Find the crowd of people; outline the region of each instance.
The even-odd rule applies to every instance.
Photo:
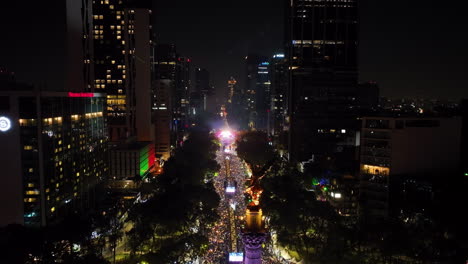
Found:
[[[221,168],[214,180],[214,186],[221,199],[218,209],[220,219],[211,231],[209,237],[210,245],[207,253],[203,258],[203,263],[209,264],[222,263],[227,263],[229,253],[238,252],[243,252],[243,246],[241,237],[241,233],[247,205],[245,197],[246,187],[246,183],[249,180],[248,169],[244,162],[235,154],[235,147],[232,143],[228,146],[224,141],[223,145],[217,153],[217,162],[220,164]],[[273,264],[286,263],[280,261],[270,254],[264,254],[263,261],[264,264]],[[228,187],[236,187],[229,192]]]
[[[245,166],[237,156],[232,145],[228,146],[224,145],[217,153],[217,162],[222,166],[214,181],[215,188],[221,199],[218,210],[220,217],[219,221],[211,231],[209,238],[210,242],[209,248],[207,253],[204,257],[204,263],[225,263],[228,258],[230,252],[243,252],[243,247],[240,234],[242,226],[242,216],[244,216],[246,207],[244,195],[245,189],[245,183],[247,175]],[[231,188],[229,191],[227,187]]]

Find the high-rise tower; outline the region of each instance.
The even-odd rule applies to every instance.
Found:
[[[287,0],[286,49],[290,72],[289,81],[288,108],[290,120],[290,136],[289,147],[291,158],[298,161],[314,161],[327,160],[338,171],[349,172],[355,169],[355,157],[357,132],[359,128],[354,112],[358,79],[357,59],[358,43],[358,15],[357,0]]]
[[[117,141],[134,136],[141,141],[151,140],[151,73],[150,53],[151,49],[151,27],[150,22],[151,6],[144,1],[138,3],[131,1],[104,0],[93,2],[93,28],[94,50],[94,91],[107,92],[107,105],[109,125],[109,135],[112,141]]]

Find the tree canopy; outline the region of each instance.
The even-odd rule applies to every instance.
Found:
[[[140,259],[155,263],[166,263],[181,262],[194,259],[203,254],[208,245],[208,230],[218,218],[216,210],[219,202],[219,197],[214,188],[212,178],[214,174],[220,167],[215,160],[216,151],[218,147],[214,137],[205,131],[194,131],[184,143],[164,165],[164,172],[154,182],[154,191],[146,202],[136,205],[129,214],[129,220],[133,222],[133,228],[128,232],[129,238],[129,246],[133,253],[143,253]]]
[[[273,148],[269,143],[268,137],[266,133],[261,131],[249,131],[240,134],[236,142],[237,148],[236,150],[239,157],[247,162],[251,167],[253,173],[260,172],[274,159],[275,155]]]

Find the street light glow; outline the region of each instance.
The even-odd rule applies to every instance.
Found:
[[[233,136],[232,132],[227,130],[223,130],[222,132],[221,130],[220,136],[223,138],[232,138]]]

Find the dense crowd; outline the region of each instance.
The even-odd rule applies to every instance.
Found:
[[[225,262],[230,252],[243,252],[243,247],[240,234],[242,225],[241,218],[245,213],[246,206],[244,197],[246,176],[247,177],[246,169],[241,161],[233,150],[227,151],[222,148],[217,153],[217,161],[221,166],[219,173],[214,180],[215,188],[221,199],[218,211],[220,215],[220,220],[211,231],[209,238],[210,242],[209,250],[204,257],[204,263],[221,263]],[[231,194],[226,194],[226,185],[228,181],[235,184],[235,192]]]

